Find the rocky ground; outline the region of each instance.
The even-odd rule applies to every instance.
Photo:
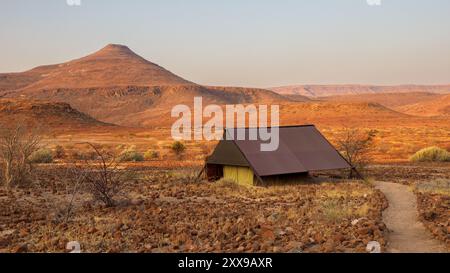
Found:
[[[450,180],[450,163],[404,163],[400,164],[373,165],[368,168],[366,176],[374,180],[399,183],[406,185],[412,185],[418,182],[425,182],[433,180]]]
[[[7,192],[4,188],[0,188],[0,252],[64,252],[69,241],[80,241],[82,251],[91,252],[364,252],[368,242],[374,240],[385,246],[384,232],[386,228],[381,219],[382,211],[388,206],[385,197],[371,186],[360,181],[336,181],[320,182],[262,188],[244,188],[224,181],[216,184],[204,182],[192,182],[191,175],[183,171],[155,170],[141,170],[137,179],[128,182],[116,207],[108,208],[92,201],[89,195],[82,192],[76,196],[72,215],[67,222],[61,216],[70,200],[73,186],[55,171],[30,188]]]
[[[415,190],[417,196],[420,219],[436,238],[444,242],[450,251],[450,181],[439,180],[432,183],[423,183],[416,185]]]

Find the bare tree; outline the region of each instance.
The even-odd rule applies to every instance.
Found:
[[[32,169],[32,164],[29,160],[29,157],[40,148],[41,138],[35,129],[31,129],[23,123],[18,123],[14,128],[7,128],[0,131],[0,162],[2,166],[4,183],[6,187],[10,188],[14,186],[22,186],[31,181],[30,180]]]
[[[119,163],[114,154],[103,151],[91,143],[87,143],[95,152],[98,158],[98,161],[86,161],[85,166],[79,169],[79,172],[82,173],[83,183],[87,188],[87,189],[92,195],[94,200],[99,201],[109,207],[116,205],[115,197],[120,194],[126,182],[133,178],[133,173],[126,169],[119,169]]]
[[[352,169],[349,176],[353,177],[356,171],[357,175],[359,171],[363,171],[366,166],[370,163],[370,158],[368,154],[373,143],[373,140],[376,135],[376,131],[372,130],[368,131],[364,131],[360,129],[354,128],[350,128],[346,127],[343,132],[341,136],[337,140],[337,147],[340,152],[353,168]]]

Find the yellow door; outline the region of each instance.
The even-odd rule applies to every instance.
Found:
[[[224,166],[223,169],[224,178],[235,182],[242,185],[252,186],[253,184],[253,176],[254,176],[253,172],[250,168],[246,167],[230,166]]]

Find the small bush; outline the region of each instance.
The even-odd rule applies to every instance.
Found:
[[[57,145],[55,148],[54,154],[54,158],[59,159],[64,159],[66,157],[66,153],[64,147],[60,145]]]
[[[144,161],[144,156],[140,153],[136,151],[132,150],[128,151],[125,151],[120,154],[119,159],[120,162],[139,162]]]
[[[51,151],[47,149],[40,149],[30,155],[29,160],[32,163],[52,163],[53,161],[53,156]]]
[[[421,150],[417,152],[411,157],[410,156],[410,161],[417,162],[446,162],[450,161],[450,152],[444,149],[437,147],[429,147]]]
[[[184,152],[186,150],[186,146],[181,142],[180,141],[176,141],[172,144],[171,149],[176,155],[180,157]]]
[[[144,156],[145,160],[150,160],[159,158],[159,153],[157,151],[153,151],[149,150],[148,151],[144,153]]]

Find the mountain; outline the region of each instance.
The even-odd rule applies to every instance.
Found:
[[[10,125],[17,121],[31,124],[39,126],[43,126],[58,130],[65,128],[75,129],[77,128],[108,127],[113,125],[100,122],[89,116],[74,109],[68,103],[60,103],[18,99],[0,99],[0,123],[2,127]]]
[[[179,104],[192,104],[195,96],[202,96],[205,103],[223,104],[287,102],[292,100],[268,90],[251,88],[227,87],[216,87],[204,86],[188,81],[137,55],[127,47],[122,45],[109,45],[88,56],[61,64],[38,67],[34,69],[21,73],[0,74],[0,97],[11,98],[22,98],[26,99],[68,103],[76,109],[102,121],[128,126],[145,126],[147,120],[154,117],[154,112],[161,113],[165,117],[170,117],[170,111],[173,106]]]
[[[139,86],[178,85],[187,85],[192,83],[179,77],[159,66],[146,60],[133,52],[127,46],[111,44],[98,51],[85,57],[60,64],[39,67],[23,73],[5,74],[0,74],[0,89],[11,89],[36,90],[62,88],[82,88],[120,86],[127,86],[131,84]]]
[[[421,92],[445,94],[450,93],[450,85],[410,85],[388,86],[358,85],[295,85],[293,86],[289,86],[269,88],[270,90],[283,95],[300,95],[314,98],[327,96],[346,95],[370,94],[391,93],[406,93]]]
[[[411,115],[424,116],[445,116],[450,117],[450,94],[448,95],[442,96],[435,99],[416,103],[403,106],[396,108],[397,110]]]

